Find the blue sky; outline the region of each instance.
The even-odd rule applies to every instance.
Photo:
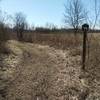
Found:
[[[27,19],[30,24],[33,24],[42,26],[44,25],[48,22],[49,23],[53,23],[60,26],[64,24],[63,21],[64,6],[65,2],[67,5],[67,0],[2,0],[1,5],[2,10],[7,12],[9,14],[13,15],[17,12],[23,12],[27,17]],[[82,0],[87,2],[85,3],[86,7],[88,7],[92,4],[88,1],[92,1],[90,0]]]

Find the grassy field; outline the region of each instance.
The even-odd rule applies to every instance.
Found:
[[[82,35],[77,33],[76,37],[74,34],[36,34],[34,32],[33,36],[28,34],[23,35],[25,36],[24,40],[32,43],[25,42],[21,42],[14,40],[10,40],[5,43],[5,48],[2,48],[0,55],[0,69],[1,67],[0,74],[0,100],[99,100],[100,98],[100,45],[100,35],[95,33],[96,34],[88,34],[87,51],[86,70],[84,71],[81,69],[82,65]]]
[[[41,33],[37,33],[29,34],[26,33],[24,36],[24,40],[30,42],[37,43],[45,45],[47,45],[55,47],[62,49],[66,49],[70,47],[74,47],[78,46],[82,44],[82,35],[81,34],[77,34],[77,36],[73,35],[75,34],[69,33],[71,34],[65,33],[46,33],[48,34],[44,33],[46,34]],[[78,43],[75,43],[76,42]]]

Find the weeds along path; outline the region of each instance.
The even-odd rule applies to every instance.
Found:
[[[88,93],[83,83],[80,81],[79,76],[80,76],[81,58],[79,54],[76,54],[70,51],[73,51],[71,50],[62,51],[64,50],[58,50],[48,46],[43,46],[38,44],[20,43],[16,41],[9,41],[7,44],[8,47],[10,51],[10,56],[13,55],[13,58],[8,60],[8,62],[11,62],[13,60],[12,59],[16,58],[13,63],[8,63],[14,67],[10,67],[7,75],[11,77],[8,77],[10,82],[9,82],[5,99],[10,100],[77,100],[83,100],[79,97],[85,98],[87,97]],[[14,63],[15,61],[17,64]]]

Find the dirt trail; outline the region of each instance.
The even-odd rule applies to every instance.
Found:
[[[57,50],[51,47],[47,46],[43,46],[38,44],[20,43],[16,41],[9,41],[7,44],[8,48],[10,48],[10,51],[14,53],[11,55],[13,56],[15,60],[11,62],[9,62],[9,66],[10,66],[7,74],[10,81],[7,88],[7,93],[5,99],[10,100],[83,100],[81,99],[85,100],[89,94],[88,93],[86,84],[79,78],[80,76],[81,59],[80,55],[73,55],[70,51],[70,50],[65,51],[61,50]],[[9,61],[11,60],[10,58]],[[10,67],[13,66],[15,67]],[[17,63],[16,61],[17,59]]]

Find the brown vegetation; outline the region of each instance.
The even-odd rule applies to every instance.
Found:
[[[4,53],[1,54],[0,57],[2,60],[0,64],[2,70],[1,71],[1,82],[0,93],[2,97],[8,100],[17,100],[15,99],[24,100],[38,100],[36,99],[43,100],[72,100],[76,99],[81,100],[93,100],[93,98],[100,98],[100,90],[99,86],[100,80],[100,74],[99,76],[100,71],[99,52],[100,47],[99,40],[99,34],[95,34],[93,35],[89,34],[88,36],[89,42],[89,47],[87,44],[87,54],[89,48],[89,56],[87,55],[86,71],[81,71],[81,67],[82,43],[82,35],[80,34],[77,35],[77,40],[75,39],[74,34],[40,34],[38,33],[33,35],[33,37],[32,37],[30,32],[29,40],[29,42],[31,37],[33,43],[28,43],[24,42],[22,43],[15,41],[9,41],[5,44]],[[25,38],[24,37],[25,41],[28,41],[27,34],[24,34]]]

